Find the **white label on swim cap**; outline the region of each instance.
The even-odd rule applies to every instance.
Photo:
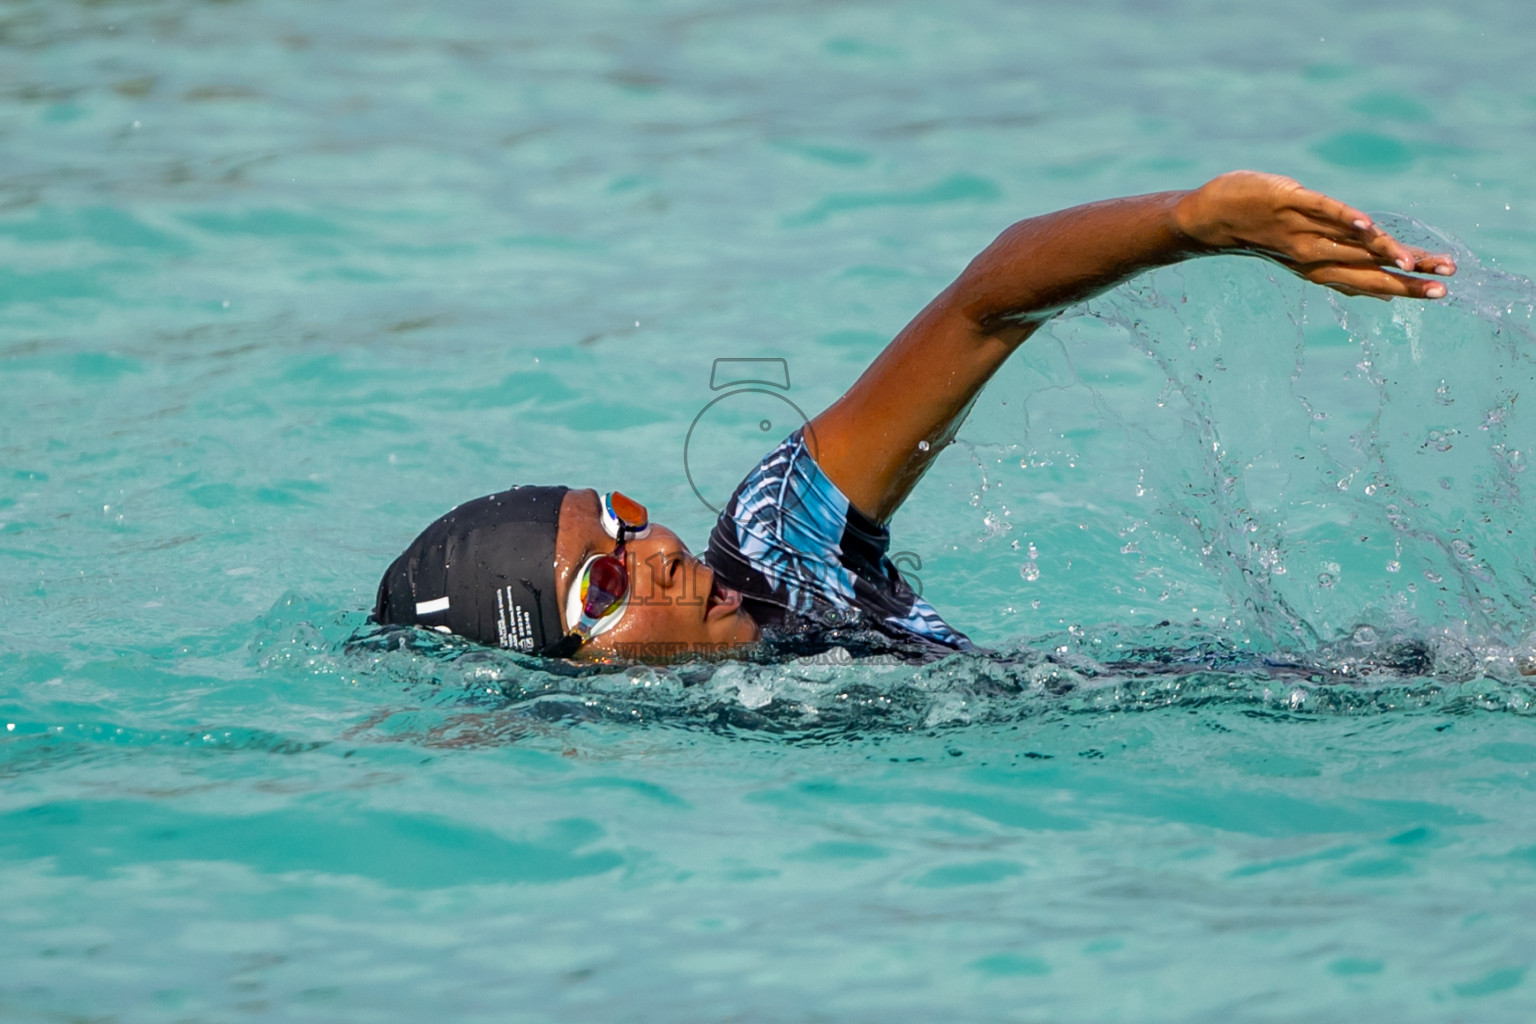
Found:
[[[418,602],[415,606],[415,611],[418,616],[428,615],[449,610],[451,600],[445,596],[431,601]]]
[[[497,627],[499,645],[504,648],[532,651],[537,647],[531,618],[527,610],[514,602],[512,586],[496,591],[498,616]]]

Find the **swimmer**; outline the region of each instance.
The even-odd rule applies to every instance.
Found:
[[[805,651],[875,636],[907,655],[970,649],[972,642],[909,588],[888,557],[888,522],[959,428],[979,393],[1005,360],[1048,319],[1147,270],[1208,254],[1264,256],[1306,280],[1353,297],[1439,299],[1456,267],[1450,257],[1404,246],[1358,210],[1282,176],[1237,170],[1198,188],[1108,200],[1024,220],[1006,229],[900,332],[843,396],[772,450],[742,481],[720,514],[701,559],[665,526],[651,523],[643,505],[619,493],[527,485],[464,503],[430,525],[390,566],[380,583],[373,617],[379,624],[421,627],[552,659],[663,661],[725,653],[749,654],[766,641]]]

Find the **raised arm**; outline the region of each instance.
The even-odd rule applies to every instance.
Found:
[[[1446,294],[1442,282],[1401,272],[1448,275],[1456,271],[1452,259],[1401,245],[1361,212],[1281,176],[1238,171],[1217,178],[1198,189],[1109,200],[1021,221],[1008,228],[902,330],[845,395],[813,420],[807,438],[822,469],[856,507],[879,522],[889,520],[939,451],[951,441],[980,390],[1014,350],[1050,317],[1143,271],[1205,254],[1237,253],[1267,256],[1309,281],[1352,295],[1435,299]]]

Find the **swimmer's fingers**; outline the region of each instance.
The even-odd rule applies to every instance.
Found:
[[[1307,265],[1327,263],[1356,264],[1363,266],[1395,266],[1405,270],[1411,269],[1412,257],[1409,253],[1388,248],[1380,244],[1368,245],[1362,239],[1331,232],[1313,223],[1309,223],[1303,228],[1294,229],[1270,253],[1283,261]]]
[[[1401,243],[1372,222],[1367,216],[1329,197],[1314,193],[1316,199],[1304,213],[1312,220],[1322,251],[1317,251],[1318,257],[1339,262],[1372,262],[1381,266],[1395,266],[1405,271],[1449,276],[1455,273],[1456,267],[1452,257]],[[1346,223],[1338,218],[1354,218]],[[1329,246],[1335,247],[1332,252],[1326,251]]]
[[[1449,276],[1456,274],[1457,266],[1453,258],[1447,254],[1438,254],[1414,247],[1408,247],[1415,263],[1410,269],[1416,273]]]
[[[1449,255],[1431,253],[1425,250],[1400,244],[1375,228],[1378,238],[1341,237],[1336,233],[1330,233],[1319,227],[1316,233],[1304,238],[1293,236],[1287,251],[1274,254],[1284,261],[1310,265],[1328,263],[1394,267],[1407,272],[1450,276],[1457,270],[1454,261]]]
[[[1347,295],[1373,297],[1387,300],[1395,298],[1438,299],[1445,296],[1446,289],[1443,283],[1435,279],[1416,277],[1371,266],[1327,262],[1316,264],[1288,264],[1293,271],[1307,280]]]
[[[1405,271],[1414,269],[1418,251],[1406,246],[1375,224],[1368,214],[1322,193],[1294,184],[1285,199],[1292,214],[1298,214],[1307,219],[1318,243],[1325,251],[1318,253],[1319,258],[1347,262],[1369,262],[1383,266],[1394,265]],[[1332,253],[1325,252],[1328,246],[1336,247]]]
[[[1312,220],[1319,236],[1337,244],[1342,252],[1334,258],[1343,261],[1359,261],[1355,254],[1345,255],[1344,250],[1368,253],[1374,262],[1382,266],[1394,265],[1405,271],[1449,276],[1455,273],[1455,263],[1448,255],[1431,253],[1423,249],[1403,244],[1377,225],[1369,215],[1327,195],[1299,186],[1291,198],[1292,207]]]
[[[1284,195],[1285,205],[1313,222],[1319,233],[1340,241],[1347,241],[1369,249],[1373,244],[1380,246],[1382,237],[1392,241],[1388,235],[1375,226],[1369,215],[1326,194],[1309,189],[1290,179],[1281,179],[1275,188]]]

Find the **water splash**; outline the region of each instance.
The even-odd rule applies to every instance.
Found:
[[[1298,282],[1258,260],[1207,260],[1151,274],[1092,303],[1045,332],[1045,345],[1058,347],[1028,369],[1048,379],[1025,399],[1042,405],[1049,392],[1065,390],[1092,407],[1100,436],[1082,457],[1089,481],[1076,500],[1121,516],[1138,541],[1117,551],[1136,560],[1139,577],[1174,578],[1217,618],[1265,646],[1304,649],[1341,637],[1362,620],[1412,634],[1452,628],[1483,641],[1520,644],[1536,607],[1536,520],[1525,509],[1522,487],[1533,434],[1532,411],[1518,401],[1536,374],[1529,351],[1536,329],[1536,283],[1487,266],[1461,244],[1409,219],[1382,215],[1381,224],[1411,244],[1454,252],[1461,268],[1446,302],[1384,304],[1342,297]],[[1157,398],[1105,387],[1103,365],[1145,372],[1104,351],[1106,338],[1125,339],[1163,383]],[[1046,434],[1028,421],[1020,445],[1042,449]],[[987,434],[1014,429],[994,416],[981,427]]]

